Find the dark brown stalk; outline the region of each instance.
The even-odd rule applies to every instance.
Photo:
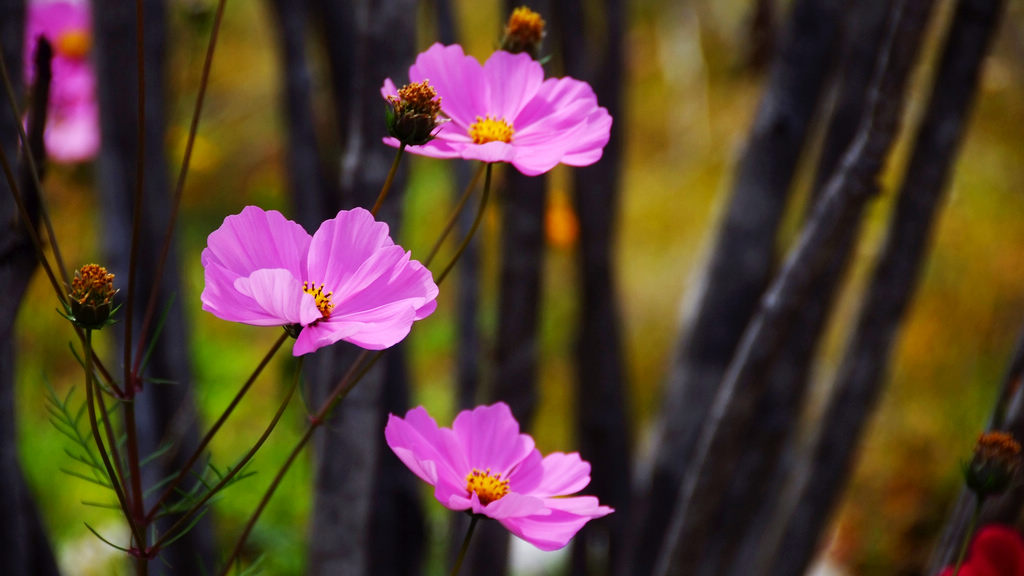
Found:
[[[701,565],[702,552],[710,536],[704,529],[720,510],[724,499],[721,487],[727,483],[743,450],[744,432],[767,382],[761,376],[773,357],[776,344],[784,338],[802,299],[832,246],[836,231],[857,208],[877,193],[877,179],[898,130],[906,80],[915,58],[917,42],[928,21],[932,6],[931,0],[905,0],[888,33],[886,44],[872,84],[870,103],[855,140],[832,179],[781,270],[762,300],[759,309],[746,330],[709,413],[694,454],[694,464],[685,477],[677,499],[673,518],[666,535],[667,546],[660,554],[655,574],[703,574],[715,567]]]
[[[591,483],[586,491],[616,510],[614,514],[590,523],[574,539],[571,575],[613,574],[619,568],[629,570],[630,561],[625,549],[631,514],[631,434],[627,416],[629,408],[622,345],[621,317],[613,269],[613,252],[618,218],[623,145],[625,67],[624,37],[627,18],[624,1],[608,0],[594,4],[573,0],[553,3],[554,17],[561,42],[566,74],[589,82],[595,90],[600,105],[606,107],[614,120],[610,139],[599,162],[592,166],[573,169],[573,198],[580,225],[580,238],[577,276],[580,288],[580,315],[575,332],[576,417],[580,452],[591,464]],[[603,13],[604,28],[587,27],[584,7]]]
[[[723,512],[710,530],[716,535],[704,557],[717,565],[730,566],[730,574],[747,574],[753,556],[764,542],[771,509],[784,489],[788,467],[794,455],[784,447],[797,430],[810,382],[810,371],[820,339],[831,316],[836,296],[843,284],[861,230],[862,210],[856,208],[847,225],[838,230],[828,262],[824,265],[809,292],[815,296],[804,303],[766,376],[769,380],[766,393],[756,409],[757,417],[752,421],[745,450],[732,479]],[[804,217],[809,217],[826,184],[852,140],[868,102],[871,80],[883,46],[889,17],[896,5],[882,2],[863,2],[851,6],[849,18],[844,19],[843,56],[839,63],[837,91]]]
[[[24,479],[18,456],[15,380],[15,370],[19,356],[14,331],[15,319],[35,268],[41,262],[55,289],[60,289],[45,257],[37,232],[38,221],[35,207],[40,205],[37,188],[23,177],[20,187],[8,158],[16,158],[19,118],[8,106],[0,106],[0,158],[5,178],[0,180],[0,293],[4,294],[5,305],[0,309],[0,484],[5,488],[0,493],[0,553],[6,570],[13,574],[57,576],[57,566],[31,492]],[[25,2],[21,0],[0,0],[0,61],[12,97],[22,91]],[[42,165],[43,151],[41,136],[46,119],[46,95],[48,91],[49,60],[37,53],[36,82],[28,123],[31,155]],[[11,62],[9,77],[5,62]]]
[[[131,265],[129,241],[138,226],[135,267],[135,294],[132,331],[137,341],[117,344],[130,347],[143,339],[141,329],[146,299],[155,285],[166,318],[158,335],[152,329],[143,337],[151,343],[152,353],[141,361],[139,373],[130,372],[123,383],[125,395],[130,399],[138,429],[126,424],[126,436],[137,435],[134,444],[141,451],[133,457],[139,459],[171,444],[171,449],[145,467],[139,466],[141,491],[179,473],[198,440],[188,344],[187,314],[183,314],[183,294],[176,247],[172,244],[159,284],[154,281],[155,269],[168,226],[172,195],[166,157],[167,31],[166,3],[162,0],[144,0],[144,34],[142,38],[145,75],[145,130],[143,200],[137,203],[138,137],[139,85],[133,73],[137,68],[139,14],[135,3],[98,0],[93,3],[95,61],[103,147],[98,160],[99,219],[103,224],[102,240],[107,268],[122,278],[129,277]],[[161,552],[161,561],[150,566],[152,572],[164,573],[168,566],[181,573],[207,572],[213,557],[212,523],[205,517],[185,536]],[[174,383],[145,386],[145,394],[137,394],[142,378]],[[129,477],[136,477],[131,454],[125,453]],[[143,501],[140,517],[145,517],[149,507]],[[161,517],[160,524],[165,526],[174,520]],[[203,471],[198,468],[190,472],[197,476]],[[131,362],[135,355],[125,357]]]
[[[650,489],[638,489],[630,575],[649,576],[661,547],[682,479],[695,460],[694,454],[699,434],[736,347],[776,266],[776,236],[796,168],[808,138],[814,116],[825,93],[846,0],[797,0],[792,4],[748,139],[739,159],[725,215],[719,225],[714,246],[699,287],[691,319],[685,320],[664,390],[655,441],[657,447],[650,471],[641,475],[650,478]]]
[[[333,185],[341,192],[302,203],[325,211],[312,216],[312,227],[342,208],[373,206],[392,166],[395,150],[380,143],[386,132],[383,100],[378,93],[382,80],[389,76],[401,84],[414,57],[414,22],[417,5],[411,0],[358,1],[344,3],[316,0],[308,2],[312,20],[322,26],[327,65],[330,73],[340,155],[330,159],[331,165],[340,167],[322,188],[322,195]],[[378,502],[393,496],[372,487],[379,486],[378,468],[383,441],[376,426],[383,414],[382,389],[390,363],[378,366],[330,417],[330,425],[314,439],[314,511],[311,519],[308,570],[310,575],[367,574],[376,561],[369,540],[371,532],[396,535],[404,528],[398,525],[384,526],[385,518],[372,518]],[[338,345],[314,355],[310,360],[307,379],[313,406],[329,394],[345,367],[349,366],[359,350],[349,345]],[[398,168],[389,194],[375,216],[390,225],[393,236],[399,230],[404,194],[404,167]],[[416,506],[407,509],[406,524],[421,522]],[[397,490],[416,491],[412,478],[402,486],[392,486]],[[389,354],[401,354],[400,347]]]

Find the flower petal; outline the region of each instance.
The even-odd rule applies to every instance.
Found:
[[[612,121],[611,117],[604,108],[600,108],[597,114],[588,119],[586,130],[577,136],[576,142],[572,149],[562,159],[562,163],[572,166],[587,166],[595,163],[602,157],[604,148],[609,140]]]
[[[265,211],[255,206],[247,206],[239,214],[226,217],[222,225],[209,235],[206,249],[202,253],[201,258],[204,268],[210,264],[217,264],[234,277],[247,276],[256,270],[264,268],[282,268],[288,270],[296,279],[306,279],[305,262],[311,239],[310,235],[298,224],[285,218],[281,213],[273,210]]]
[[[535,450],[533,440],[530,436],[519,433],[519,426],[507,404],[500,402],[489,406],[480,406],[472,410],[460,412],[453,424],[452,428],[461,445],[465,447],[468,460],[471,467],[484,471],[490,469],[492,473],[508,478],[510,473]]]
[[[510,492],[498,499],[478,509],[474,504],[474,513],[481,513],[498,520],[507,518],[531,516],[543,516],[551,513],[542,499],[514,492]],[[478,496],[473,492],[473,501],[479,503]]]
[[[996,525],[988,525],[980,530],[971,545],[968,564],[993,575],[1010,576],[1019,576],[1024,575],[1024,540],[1018,532],[1010,526]]]
[[[493,53],[484,65],[484,79],[489,89],[489,97],[486,113],[498,119],[503,119],[512,122],[524,107],[529,103],[543,83],[544,75],[543,68],[526,53],[513,54],[500,50]]]
[[[597,499],[592,497],[546,499],[545,503],[550,511],[548,515],[536,515],[524,517],[507,517],[500,521],[509,531],[540,549],[546,551],[556,550],[564,547],[588,521],[612,512],[611,508],[597,504]]]
[[[461,151],[461,156],[466,159],[471,160],[477,160],[488,163],[503,162],[511,162],[516,158],[517,152],[515,147],[504,142],[498,141],[494,141],[483,144],[468,144],[463,147]]]
[[[388,234],[387,223],[376,221],[370,212],[362,208],[339,211],[336,217],[323,222],[312,238],[308,253],[308,275],[304,278],[318,285],[322,283],[336,293],[358,292],[373,282],[374,277],[365,270],[360,272],[366,262],[372,259],[379,250],[394,244]]]
[[[89,100],[63,109],[54,109],[45,129],[44,138],[47,153],[54,161],[70,163],[86,161],[96,156],[100,147],[100,136],[98,112],[94,101]]]
[[[293,356],[300,356],[317,351],[321,348],[331,345],[341,340],[345,340],[352,335],[358,332],[359,326],[355,324],[334,323],[329,324],[325,321],[320,321],[315,324],[305,326],[300,332],[293,346]]]
[[[582,460],[578,453],[567,454],[554,452],[541,459],[527,458],[511,479],[510,486],[513,490],[541,497],[563,496],[573,494],[585,488],[590,482],[590,464]]]
[[[381,96],[386,99],[390,96],[394,96],[397,97],[398,93],[397,89],[391,78],[386,78],[380,90]]]
[[[321,318],[321,312],[317,309],[314,297],[303,291],[302,283],[286,269],[260,269],[245,277],[238,277],[234,283],[235,290],[243,297],[251,298],[259,307],[260,313],[247,320],[235,318],[231,321],[263,326],[297,324],[305,326]]]
[[[475,121],[476,116],[486,115],[487,96],[483,68],[475,58],[466,55],[460,45],[445,46],[436,43],[419,55],[409,72],[410,82],[429,80],[441,100],[442,111],[455,121],[467,127]]]
[[[350,211],[341,211],[336,218],[324,222],[314,236],[309,251],[309,278],[315,284],[323,283],[330,294],[334,307],[329,317],[307,331],[301,349],[314,349],[342,339],[368,349],[382,349],[392,346],[407,336],[414,321],[424,318],[436,308],[437,287],[429,271],[389,238],[387,225],[374,219],[368,211],[358,208]]]
[[[448,429],[440,429],[422,406],[408,411],[404,419],[390,414],[385,430],[385,436],[387,444],[409,469],[427,483],[435,486],[435,497],[443,504],[451,508],[448,500],[455,495],[466,496],[464,470],[468,470],[463,449]],[[454,509],[467,509],[468,504]]]

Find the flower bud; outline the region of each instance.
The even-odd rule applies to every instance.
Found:
[[[113,287],[114,274],[110,273],[103,267],[93,264],[87,264],[75,272],[69,296],[70,319],[81,328],[90,330],[99,329],[107,324],[112,310],[112,300],[118,290]]]
[[[1020,465],[1021,446],[1010,434],[1003,432],[987,432],[980,436],[974,450],[974,456],[965,469],[966,485],[980,498],[998,494],[1007,490],[1015,478]]]
[[[388,105],[386,115],[388,134],[408,146],[422,145],[431,140],[439,123],[438,118],[441,109],[440,100],[434,88],[429,85],[429,79],[424,81],[407,84],[398,90],[398,96],[387,96]]]
[[[501,49],[511,53],[528,53],[532,58],[537,59],[541,43],[545,35],[545,22],[539,14],[524,6],[514,9],[507,22],[501,44]]]

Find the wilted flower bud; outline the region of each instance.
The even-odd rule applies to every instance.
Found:
[[[545,35],[545,22],[539,14],[524,6],[514,9],[507,22],[501,45],[502,50],[512,53],[526,53],[535,59],[538,57],[540,45]]]
[[[118,290],[113,287],[114,274],[110,273],[103,267],[93,264],[88,264],[75,272],[69,296],[70,318],[75,324],[84,329],[99,329],[107,324],[112,308],[112,300]]]
[[[434,88],[429,85],[429,80],[407,84],[400,89],[396,96],[387,96],[388,105],[386,115],[388,133],[405,145],[421,145],[431,140],[439,123],[438,116],[441,109],[440,100]]]
[[[966,485],[980,498],[1002,493],[1008,488],[1015,477],[1020,464],[1021,445],[1009,434],[1004,432],[988,432],[981,435],[975,447],[973,458],[965,469]]]

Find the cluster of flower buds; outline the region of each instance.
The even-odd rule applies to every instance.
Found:
[[[537,60],[541,43],[545,35],[545,22],[539,13],[533,11],[527,7],[522,6],[513,10],[507,22],[501,44],[501,49],[511,53],[525,53]]]
[[[438,115],[441,110],[441,101],[433,87],[429,86],[429,79],[408,84],[399,89],[396,96],[387,96],[388,106],[386,110],[386,117],[388,134],[407,146],[421,145],[431,141],[438,125]]]
[[[113,287],[114,274],[108,272],[104,267],[94,264],[87,264],[75,272],[69,295],[70,314],[69,319],[81,328],[92,330],[99,329],[108,324],[112,309],[113,296],[119,291]]]

